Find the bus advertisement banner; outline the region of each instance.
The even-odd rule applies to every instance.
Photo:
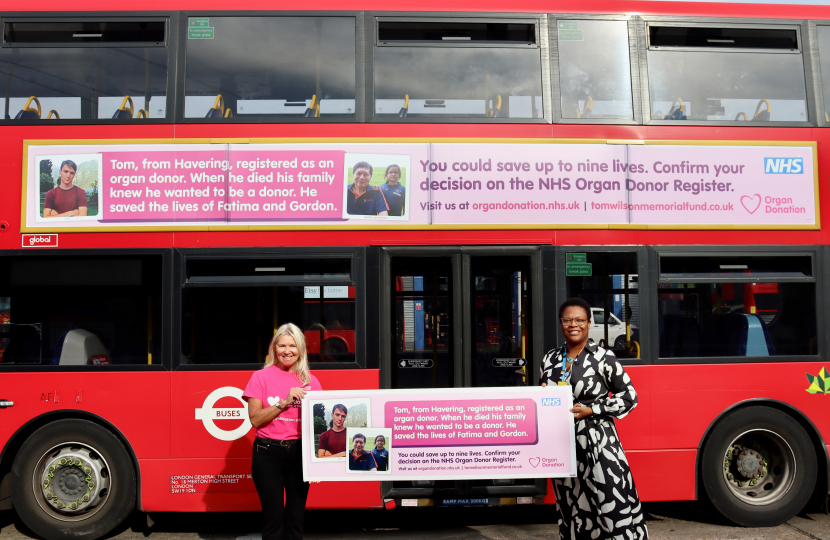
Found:
[[[234,229],[312,229],[547,228],[670,228],[819,229],[818,190],[815,142],[686,144],[681,141],[648,141],[644,144],[608,144],[604,141],[520,141],[509,142],[285,142],[240,144],[179,142],[145,143],[26,143],[23,232]]]
[[[352,481],[429,480],[568,477],[576,474],[574,427],[571,390],[567,387],[544,387],[332,391],[309,392],[304,400],[303,434],[315,434],[303,437],[303,474],[306,481]]]

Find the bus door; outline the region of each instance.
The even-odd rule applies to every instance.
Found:
[[[532,271],[541,259],[542,248],[536,247],[512,248],[434,248],[428,249],[386,248],[388,279],[385,285],[389,300],[389,341],[384,356],[381,385],[390,388],[441,388],[524,386],[536,384],[541,351],[541,317],[533,315],[542,305],[532,292],[541,286],[542,276]],[[531,479],[492,479],[464,481],[407,481],[385,482],[381,489],[385,498],[425,498],[436,504],[462,499],[484,504],[497,504],[516,497],[542,497],[545,492],[545,482]]]

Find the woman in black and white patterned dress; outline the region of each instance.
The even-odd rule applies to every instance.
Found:
[[[596,345],[588,336],[591,322],[591,310],[588,303],[578,297],[564,301],[560,308],[559,315],[566,343],[564,347],[550,351],[543,360],[540,384],[569,384],[573,390],[576,444],[577,477],[553,479],[559,517],[560,540],[644,540],[649,537],[641,506],[629,467],[614,424],[614,418],[623,418],[637,405],[637,395],[627,374],[612,352]]]

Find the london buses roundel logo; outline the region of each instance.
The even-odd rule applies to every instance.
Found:
[[[246,435],[252,426],[250,422],[247,410],[247,403],[242,399],[243,390],[236,387],[223,387],[215,390],[208,395],[203,403],[202,408],[195,409],[195,420],[201,420],[208,433],[219,440],[228,441],[236,440]],[[213,421],[226,419],[240,419],[244,422],[235,429],[229,431],[219,428]],[[237,408],[214,408],[216,402],[225,397],[232,397],[238,399],[241,406]]]

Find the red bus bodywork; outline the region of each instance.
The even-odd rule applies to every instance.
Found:
[[[180,475],[248,475],[254,433],[228,443],[211,436],[194,414],[213,390],[229,386],[245,388],[251,371],[159,371],[135,372],[7,372],[0,375],[0,398],[15,402],[13,407],[0,410],[0,473],[6,472],[25,437],[38,427],[59,417],[93,418],[114,430],[133,454],[139,477],[139,509],[146,511],[247,511],[261,508],[250,478],[224,484],[207,484],[202,492],[177,492],[171,480]],[[627,365],[641,401],[633,413],[617,424],[642,501],[692,501],[702,494],[695,476],[701,444],[714,422],[726,411],[749,402],[767,402],[808,420],[817,445],[823,447],[830,436],[830,413],[823,396],[806,393],[805,373],[818,373],[826,362],[693,364]],[[0,129],[0,158],[6,173],[0,205],[0,250],[21,250],[21,173],[24,140],[202,139],[241,140],[260,138],[364,138],[603,139],[718,141],[818,141],[818,173],[823,189],[830,174],[830,130],[816,127],[755,127],[539,124],[306,124],[248,124],[82,125],[67,127],[3,125]],[[830,245],[827,230],[639,230],[610,227],[606,229],[441,230],[351,231],[199,231],[60,234],[60,249],[157,248],[217,248],[271,246],[614,245]],[[566,12],[592,14],[654,14],[679,16],[793,19],[830,19],[830,6],[816,6],[675,2],[598,1],[556,5],[532,0],[508,7],[511,12]],[[378,483],[356,482],[347,486],[331,483],[312,485],[308,508],[379,508],[385,506]],[[324,389],[378,389],[381,380],[377,369],[315,370]],[[438,12],[499,12],[507,9],[503,2],[454,0],[418,4],[418,10]],[[145,10],[226,10],[227,4],[210,0],[199,2],[150,0],[141,6]],[[316,10],[411,10],[411,6],[394,2],[348,2],[315,4]],[[112,11],[113,4],[99,0],[84,0],[73,5],[73,11]],[[282,6],[255,0],[242,0],[233,6],[238,10],[276,10]],[[819,190],[823,221],[830,222],[830,189]],[[826,489],[827,446],[819,450],[820,480]],[[36,4],[37,11],[61,11],[66,4],[44,0]],[[224,397],[212,407],[240,408],[238,400]],[[242,422],[232,418],[215,422],[231,431]],[[309,339],[309,351],[320,351],[319,339]],[[355,350],[353,334],[344,336],[350,352]],[[549,488],[544,502],[554,502]],[[8,492],[0,489],[0,497],[8,501]],[[348,488],[349,497],[339,496]]]

